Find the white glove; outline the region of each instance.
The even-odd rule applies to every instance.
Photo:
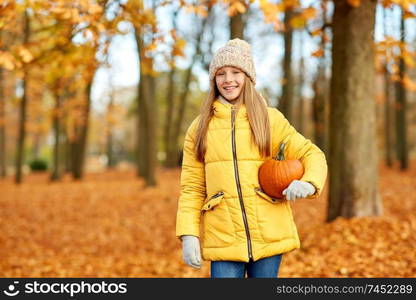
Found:
[[[316,190],[314,186],[311,184],[307,182],[298,180],[293,180],[288,187],[281,194],[285,195],[287,200],[296,200],[296,198],[304,198],[306,197],[314,194]]]
[[[181,237],[182,242],[183,254],[183,261],[188,265],[195,268],[200,268],[201,266],[200,242],[198,237],[190,235],[185,235]]]

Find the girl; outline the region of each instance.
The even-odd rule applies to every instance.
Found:
[[[201,266],[200,237],[202,246],[202,258],[211,262],[211,277],[267,277],[277,277],[282,254],[300,247],[300,242],[289,202],[299,198],[314,198],[320,195],[327,175],[327,164],[323,152],[309,140],[297,132],[276,108],[268,107],[266,102],[255,89],[256,77],[250,44],[240,39],[233,39],[215,53],[209,69],[211,85],[209,94],[202,106],[200,114],[191,124],[186,133],[184,144],[181,178],[181,192],[178,204],[176,227],[176,236],[182,240],[184,263],[196,268]],[[294,180],[283,193],[287,197],[276,203],[261,191],[258,179],[258,170],[262,163],[276,154],[282,141],[286,144],[285,155],[286,159],[300,159],[305,170],[301,180]]]

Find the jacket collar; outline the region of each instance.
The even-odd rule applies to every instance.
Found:
[[[215,99],[212,106],[214,111],[214,116],[220,118],[227,119],[231,119],[231,108],[236,106],[230,103],[226,100],[220,96]],[[237,119],[247,119],[247,113],[246,108],[244,104],[243,103],[240,107],[236,116]]]

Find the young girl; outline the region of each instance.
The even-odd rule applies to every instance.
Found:
[[[176,227],[176,236],[182,240],[184,263],[196,268],[201,266],[201,245],[203,259],[211,262],[211,277],[258,277],[277,277],[282,254],[300,247],[300,242],[289,202],[299,198],[315,198],[321,193],[327,174],[327,164],[323,152],[309,140],[296,131],[276,108],[268,107],[266,102],[255,89],[256,77],[250,44],[240,39],[233,39],[215,53],[209,71],[211,86],[208,97],[202,105],[200,113],[187,130],[184,142],[181,178],[181,192],[178,204]],[[286,159],[299,159],[304,167],[303,177],[299,180],[294,180],[283,193],[286,198],[276,202],[261,191],[258,178],[258,170],[262,163],[276,154],[282,141],[286,144],[285,155]]]

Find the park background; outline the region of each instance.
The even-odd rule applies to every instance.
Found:
[[[199,271],[182,263],[181,244],[175,236],[175,219],[180,186],[181,152],[185,130],[197,115],[208,90],[208,66],[214,52],[231,38],[241,37],[251,44],[257,73],[257,88],[273,106],[282,111],[296,129],[319,146],[325,152],[329,165],[328,180],[321,198],[297,200],[292,206],[302,244],[301,248],[284,256],[280,272],[281,277],[415,277],[416,273],[416,29],[416,1],[412,0],[258,0],[170,0],[76,0],[70,1],[0,0],[0,206],[0,274],[4,277],[209,277],[209,263],[205,262]]]

